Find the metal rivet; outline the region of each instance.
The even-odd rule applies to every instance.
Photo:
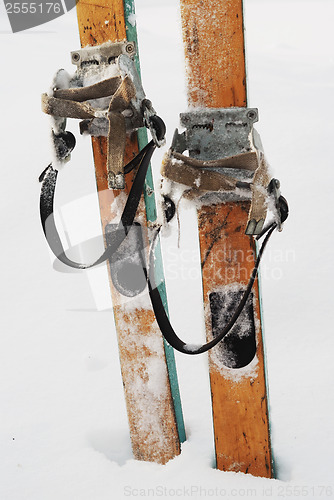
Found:
[[[74,62],[78,62],[80,59],[80,54],[78,53],[73,53],[72,56],[72,61]]]
[[[126,47],[126,51],[128,54],[132,54],[134,51],[134,46],[131,44],[127,44]]]
[[[256,114],[255,112],[251,110],[251,112],[250,110],[247,114],[247,118],[251,119],[249,120],[254,120],[256,118]]]

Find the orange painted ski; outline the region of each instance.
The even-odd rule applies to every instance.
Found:
[[[144,290],[140,297],[124,297],[116,290],[110,276],[110,284],[119,348],[120,361],[134,457],[139,460],[152,461],[163,464],[180,453],[180,441],[182,441],[182,422],[178,422],[174,405],[178,404],[177,381],[170,379],[173,361],[169,359],[169,364],[167,368],[165,347],[149,302],[148,293]],[[123,4],[123,0],[78,0],[77,11],[80,37],[82,47],[99,45],[109,41],[114,42],[126,41],[128,32],[125,12],[132,0]],[[107,141],[105,137],[93,137],[92,140],[98,193],[103,231],[105,235],[107,225],[119,219],[119,205],[124,206],[124,196],[129,193],[134,175],[130,173],[126,175],[126,189],[121,191],[108,189],[107,172]],[[128,137],[124,161],[129,162],[138,152],[137,132]],[[141,221],[147,219],[143,198],[138,213]],[[121,203],[114,203],[118,199]]]
[[[224,341],[209,352],[209,361],[216,458],[218,470],[242,472],[264,477],[273,477],[263,345],[259,288],[256,280],[251,300],[239,321],[239,329],[245,322],[252,331],[247,333],[250,339],[248,352],[255,352],[236,364],[231,354],[229,359],[230,346]],[[247,107],[245,55],[242,0],[180,0],[188,85],[188,106],[203,109],[241,107]],[[211,340],[219,323],[226,321],[223,311],[239,300],[239,296],[247,284],[254,266],[256,255],[253,239],[245,234],[249,205],[249,201],[232,201],[203,207],[198,210],[198,221],[202,268],[204,307],[206,314],[207,339]]]

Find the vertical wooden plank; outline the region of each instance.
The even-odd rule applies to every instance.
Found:
[[[210,108],[229,107],[235,106],[242,107],[247,105],[245,58],[242,6],[242,0],[181,0],[181,12],[188,83],[188,101],[190,106]]]
[[[120,361],[134,457],[139,460],[152,461],[163,464],[180,453],[180,444],[162,337],[151,308],[147,291],[142,292],[140,299],[124,297],[115,289],[110,278],[110,284],[119,348]],[[82,46],[101,44],[108,41],[122,41],[127,39],[123,0],[80,0],[77,4],[77,12],[80,36]],[[92,139],[98,193],[102,225],[104,234],[106,225],[119,219],[119,204],[123,207],[125,197],[129,192],[133,179],[133,173],[126,175],[126,187],[124,191],[108,190],[106,164],[107,143],[104,137]],[[125,162],[129,161],[138,151],[137,134],[132,134],[127,141]],[[145,211],[143,198],[139,210],[139,218],[145,221]]]
[[[210,352],[210,374],[217,467],[222,470],[230,470],[265,477],[272,477],[270,442],[268,416],[261,323],[261,313],[257,280],[253,289],[253,300],[256,342],[256,355],[249,365],[237,369],[224,366],[219,356],[219,345]],[[198,213],[201,256],[203,264],[203,290],[206,314],[205,320],[208,339],[212,337],[212,324],[209,300],[209,294],[213,291],[223,290],[236,284],[246,287],[253,269],[256,252],[253,240],[243,234],[249,208],[249,202],[223,204],[212,207],[203,207]],[[221,226],[217,233],[217,224]]]
[[[256,342],[256,356],[248,366],[241,368],[228,368],[219,357],[219,345],[209,353],[209,364],[217,467],[222,470],[251,473],[258,476],[272,477],[272,466],[261,321],[259,290],[257,281],[253,289],[254,319]],[[188,102],[190,107],[211,108],[247,106],[246,75],[242,0],[180,0],[188,84]],[[198,221],[202,269],[204,307],[206,312],[206,329],[208,341],[213,337],[212,317],[209,298],[211,292],[225,290],[227,286],[246,285],[253,269],[256,253],[252,239],[244,234],[249,206],[245,201],[204,206],[198,210]]]

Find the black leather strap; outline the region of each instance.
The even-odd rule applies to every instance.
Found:
[[[156,147],[153,141],[150,141],[125,168],[125,173],[129,172],[139,164],[138,170],[131,189],[118,226],[110,238],[108,246],[102,255],[94,262],[90,264],[78,263],[68,258],[63,247],[55,222],[54,213],[54,201],[58,171],[50,164],[40,177],[42,183],[40,199],[40,216],[43,229],[45,236],[50,248],[56,257],[67,266],[78,269],[86,269],[94,267],[102,263],[110,258],[124,240],[128,233],[128,229],[133,223],[144,186],[145,179],[148,167],[153,153]]]
[[[161,228],[156,231],[150,251],[148,274],[148,283],[149,293],[154,313],[160,329],[165,339],[173,348],[182,353],[190,355],[200,354],[205,352],[217,345],[227,334],[232,328],[237,320],[243,309],[249,296],[257,275],[260,262],[265,248],[271,235],[277,226],[277,223],[272,223],[267,229],[267,235],[259,251],[257,259],[250,279],[248,285],[238,306],[228,323],[219,333],[214,339],[205,344],[196,346],[187,344],[180,339],[174,330],[165,311],[158,287],[155,282],[154,273],[154,244]]]
[[[43,230],[51,250],[60,261],[73,268],[82,269],[90,268],[98,265],[112,257],[126,237],[130,228],[133,224],[143,189],[147,170],[156,145],[152,139],[133,160],[124,167],[124,173],[128,173],[137,166],[139,167],[118,225],[115,231],[110,234],[107,247],[103,254],[94,262],[90,264],[85,264],[74,262],[66,256],[60,237],[55,224],[54,213],[54,200],[58,171],[54,169],[51,164],[44,170],[39,179],[42,184],[40,200],[40,213]],[[150,249],[148,270],[146,268],[144,252],[139,252],[141,257],[143,270],[147,280],[149,293],[156,320],[165,339],[173,348],[184,354],[192,355],[204,353],[218,344],[234,326],[244,307],[250,294],[255,281],[262,256],[271,235],[278,226],[277,222],[274,222],[262,230],[257,240],[266,235],[258,254],[253,271],[246,289],[238,306],[226,326],[210,341],[205,344],[195,346],[187,344],[180,339],[173,328],[166,313],[154,275],[154,252],[155,244],[161,228],[156,230]],[[286,200],[280,195],[279,202],[280,209],[279,214],[282,222],[288,217],[288,206]],[[155,126],[158,140],[165,135],[165,125],[159,117],[153,117],[156,121]],[[171,204],[168,209],[174,214],[175,209]]]

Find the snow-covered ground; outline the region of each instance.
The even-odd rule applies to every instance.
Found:
[[[188,439],[180,456],[164,466],[132,460],[106,270],[62,274],[54,270],[40,226],[38,211],[39,186],[37,178],[50,159],[48,120],[40,111],[40,94],[47,89],[55,70],[61,67],[71,70],[69,51],[79,47],[75,10],[39,28],[12,35],[1,3],[0,28],[1,58],[1,197],[2,232],[0,388],[1,419],[0,430],[0,500],[107,500],[127,497],[258,498],[300,497],[317,499],[334,498],[333,363],[333,276],[332,247],[334,243],[333,206],[334,69],[333,38],[334,1],[330,0],[245,0],[248,56],[249,105],[260,109],[260,121],[257,126],[275,175],[281,180],[282,190],[290,205],[291,214],[283,232],[273,237],[262,268],[262,282],[271,410],[272,440],[278,477],[277,481],[212,470],[213,441],[206,357],[176,356]],[[137,15],[143,80],[146,93],[168,125],[168,142],[178,122],[178,113],[186,109],[182,48],[177,0],[138,0]],[[163,242],[170,311],[174,326],[186,341],[197,342],[204,336],[201,308],[201,285],[198,279],[195,212],[184,207],[181,216],[181,246],[176,255],[177,226]],[[80,139],[70,166],[62,173],[56,200],[72,244],[91,236],[100,227],[89,141]],[[157,154],[153,167],[158,180],[160,158]],[[180,297],[187,297],[180,311]]]

